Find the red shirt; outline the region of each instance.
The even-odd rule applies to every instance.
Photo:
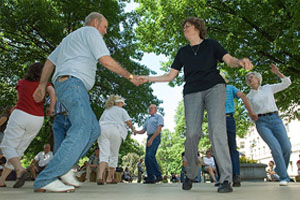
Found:
[[[298,160],[296,164],[300,164],[300,160]],[[300,168],[298,168],[298,171],[300,171]]]
[[[33,94],[35,90],[38,86],[39,85],[39,81],[29,81],[22,79],[20,81],[19,79],[17,86],[16,85],[16,89],[18,92],[18,101],[15,108],[23,111],[29,114],[37,116],[44,116],[44,101],[37,103],[35,102],[33,98]],[[50,85],[48,82],[48,86]]]

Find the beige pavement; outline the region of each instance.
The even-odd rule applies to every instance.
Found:
[[[94,183],[85,183],[73,193],[33,193],[33,182],[29,181],[23,187],[18,189],[12,188],[14,182],[10,181],[7,183],[8,187],[4,188],[0,188],[0,200],[78,200],[145,200],[219,200],[300,200],[300,183],[291,183],[286,187],[281,186],[281,188],[278,183],[252,182],[242,182],[242,187],[238,188],[235,188],[233,193],[220,194],[216,192],[217,188],[212,185],[214,184],[206,183],[194,183],[191,191],[183,191],[181,188],[181,184],[163,184],[149,185],[133,183],[123,183],[115,185],[107,185],[99,186]]]

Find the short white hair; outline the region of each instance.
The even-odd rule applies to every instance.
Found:
[[[259,79],[259,85],[263,84],[262,83],[262,75],[259,73],[255,71],[251,72],[248,72],[245,77],[246,78],[246,82],[248,86],[249,84],[247,78],[248,76],[252,74],[257,78]]]
[[[91,12],[85,19],[85,24],[86,26],[90,25],[93,20],[96,19],[100,22],[101,22],[101,21],[104,17],[103,15],[97,12]]]

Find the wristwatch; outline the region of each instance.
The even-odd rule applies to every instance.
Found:
[[[129,81],[133,80],[133,75],[131,73],[130,76],[128,78]]]

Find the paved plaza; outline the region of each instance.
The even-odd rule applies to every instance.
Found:
[[[217,188],[212,185],[214,184],[206,183],[194,183],[191,191],[183,191],[181,188],[181,184],[162,184],[149,185],[133,183],[122,183],[115,185],[107,185],[99,186],[94,183],[85,183],[73,193],[33,193],[33,182],[31,181],[27,182],[22,188],[18,189],[12,188],[14,181],[8,181],[7,183],[8,187],[4,188],[0,188],[0,200],[78,200],[97,200],[101,199],[106,200],[201,200],[278,200],[300,200],[300,183],[291,183],[286,187],[280,187],[278,183],[254,182],[242,182],[242,187],[239,188],[235,188],[233,193],[220,194],[216,192]]]

